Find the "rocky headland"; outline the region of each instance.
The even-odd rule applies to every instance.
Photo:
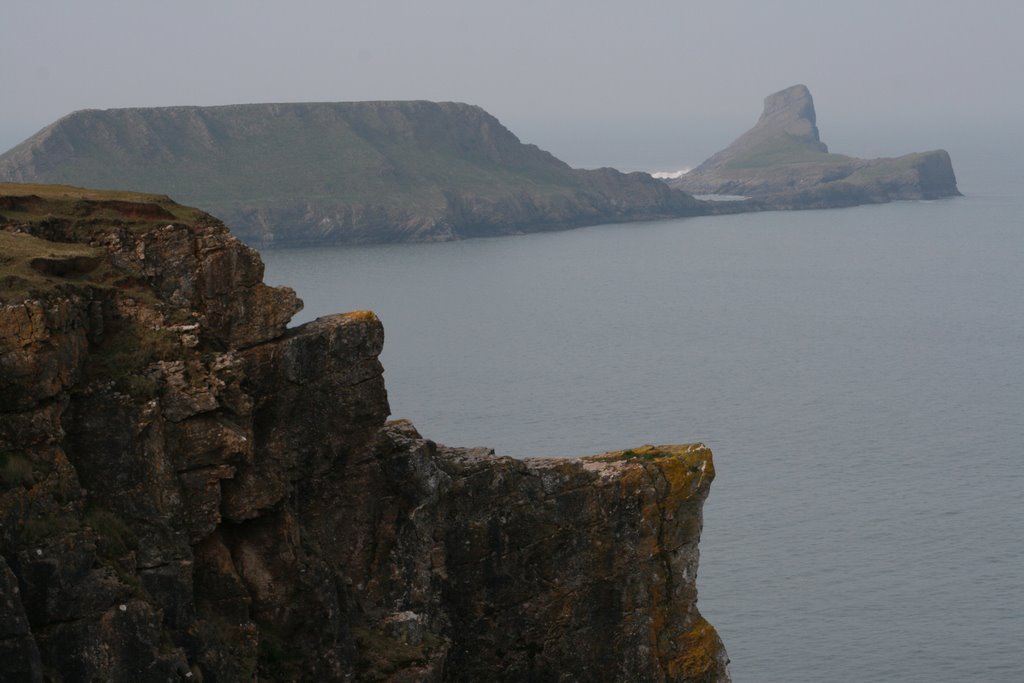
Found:
[[[705,204],[642,173],[621,173],[613,169],[577,170],[533,145],[525,144],[481,107],[449,102],[392,101],[388,102],[309,103],[87,110],[71,113],[0,156],[0,181],[50,183],[162,193],[220,216],[240,239],[258,246],[449,240],[708,213]]]
[[[714,475],[711,453],[702,444],[640,448],[584,458],[524,460],[496,456],[485,448],[448,448],[423,437],[406,421],[391,422],[380,362],[384,331],[370,311],[333,315],[290,329],[286,324],[302,304],[291,290],[263,285],[261,260],[217,219],[162,197],[48,186],[0,185],[0,679],[23,681],[728,681],[726,653],[715,631],[698,613],[695,583],[703,503]]]
[[[534,145],[525,144],[482,108],[461,103],[416,101],[271,104],[84,110],[62,118],[0,156],[0,182],[49,183],[161,193],[220,216],[240,239],[255,246],[281,246],[440,241],[551,230],[598,224],[782,209],[829,208],[904,199],[927,199],[959,195],[948,153],[940,150],[887,159],[866,160],[830,153],[819,137],[813,103],[807,87],[797,85],[769,96],[756,126],[683,177],[663,182],[643,173],[623,173],[611,168],[587,170],[573,168]],[[739,195],[750,198],[741,202],[700,201],[692,194]]]
[[[765,97],[763,111],[756,125],[723,150],[719,151],[689,173],[666,182],[672,187],[700,195],[733,195],[749,197],[750,210],[828,208],[911,199],[932,199],[960,195],[948,152],[937,150],[898,157],[865,160],[829,152],[827,145],[820,140],[812,97],[806,86],[796,85]]]

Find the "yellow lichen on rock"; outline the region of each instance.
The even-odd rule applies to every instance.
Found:
[[[662,504],[667,509],[673,509],[702,492],[706,495],[707,489],[714,477],[715,473],[711,451],[701,443],[679,448],[672,457],[655,459],[651,465],[657,468],[668,484],[668,490]]]
[[[725,652],[720,639],[713,626],[698,614],[690,629],[671,639],[674,652],[680,653],[675,657],[668,660],[665,667],[668,680],[677,681],[713,681],[720,680],[723,665],[721,660]]]
[[[346,313],[342,315],[347,319],[354,321],[373,322],[380,322],[378,317],[372,310],[359,310]]]

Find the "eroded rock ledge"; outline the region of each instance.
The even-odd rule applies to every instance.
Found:
[[[578,459],[516,460],[482,449],[449,448],[422,438],[408,422],[386,422],[389,409],[379,361],[384,332],[372,312],[334,315],[286,331],[286,322],[301,304],[290,290],[263,286],[260,259],[213,218],[160,197],[1,185],[6,218],[0,222],[0,559],[0,679],[29,681],[305,680],[400,681],[728,681],[725,652],[716,632],[697,612],[695,582],[703,502],[714,474],[710,451],[699,445],[651,447]],[[32,267],[40,257],[58,265]]]

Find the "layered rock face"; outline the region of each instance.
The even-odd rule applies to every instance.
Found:
[[[959,195],[949,155],[943,150],[906,155],[902,157],[866,160],[831,153],[820,139],[812,97],[805,85],[796,85],[766,97],[758,123],[731,144],[682,177],[668,181],[672,187],[699,194],[741,195],[752,198],[749,208],[826,208],[904,199],[930,199]]]
[[[697,611],[695,585],[702,506],[714,474],[710,451],[700,445],[649,447],[579,459],[515,460],[481,449],[447,448],[422,437],[406,422],[385,422],[389,411],[378,355],[384,339],[380,322],[368,311],[329,316],[289,330],[285,324],[301,304],[290,290],[264,286],[259,256],[233,238],[219,221],[160,197],[87,192],[61,188],[0,186],[0,679],[35,681],[305,680],[372,681],[728,681],[726,654],[717,635]]]
[[[574,169],[545,151],[524,143],[482,108],[450,102],[392,101],[386,102],[307,103],[89,110],[72,113],[0,156],[0,181],[57,183],[171,193],[176,199],[218,214],[244,241],[256,244],[297,245],[413,241],[439,241],[706,213],[702,203],[641,173]]]

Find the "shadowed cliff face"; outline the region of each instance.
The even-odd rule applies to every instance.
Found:
[[[807,86],[797,85],[767,96],[763,111],[755,126],[689,173],[667,182],[673,187],[698,194],[741,195],[751,197],[750,208],[826,208],[904,199],[929,199],[959,195],[949,155],[943,150],[912,154],[896,158],[866,160],[829,153],[826,145],[820,141],[813,101]]]
[[[379,361],[384,332],[372,312],[337,314],[286,331],[286,322],[301,304],[289,289],[263,286],[260,259],[211,217],[156,196],[88,192],[69,188],[0,186],[0,596],[0,677],[5,680],[224,681],[254,680],[465,681],[493,680],[728,681],[723,644],[695,607],[701,507],[714,474],[710,451],[700,445],[648,447],[580,459],[522,460],[496,457],[486,449],[446,448],[422,437],[406,422],[387,423],[388,405]]]

